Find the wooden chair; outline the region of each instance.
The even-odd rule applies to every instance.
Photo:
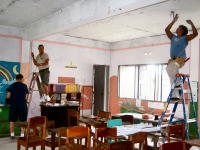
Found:
[[[111,119],[121,119],[121,116],[112,116]]]
[[[100,111],[99,110],[97,117],[102,118],[106,118],[104,119],[109,120],[111,115],[111,113],[110,112]]]
[[[51,150],[55,150],[55,148],[65,144],[66,140],[66,139],[62,137],[66,137],[66,127],[62,127],[62,128],[55,129],[55,121],[47,121],[47,126],[46,128],[48,132],[49,132],[51,136],[46,138],[45,141],[45,145],[52,148],[51,149]],[[58,136],[55,135],[57,134]]]
[[[29,119],[28,124],[27,131],[25,137],[21,138],[18,138],[17,143],[17,150],[20,150],[20,146],[22,145],[24,146],[26,150],[30,147],[33,147],[34,150],[36,149],[36,146],[41,146],[41,149],[43,150],[45,149],[45,145],[46,129],[46,117],[44,116],[36,116],[38,117],[33,117]]]
[[[119,142],[112,143],[105,145],[107,146],[101,147],[95,147],[94,150],[134,150],[133,145],[134,144],[130,141],[121,141]]]
[[[184,150],[184,146],[183,142],[174,142],[170,143],[166,143],[162,145],[161,144],[160,150]]]
[[[120,140],[123,140],[124,138],[125,137],[121,137],[117,136],[117,128],[98,128],[97,130],[96,128],[95,135],[95,136],[93,140],[94,140],[94,147],[96,148],[109,147],[107,146],[111,143],[114,143]]]
[[[134,144],[130,141],[119,141],[121,142],[111,143],[109,149],[110,150],[134,150],[133,145]]]
[[[184,141],[185,139],[185,135],[184,122],[179,123],[181,124],[171,125],[167,126],[167,131],[166,129],[167,135],[167,141],[170,142],[172,138],[174,141]]]
[[[68,112],[68,126],[70,127],[74,126],[78,126],[79,124],[80,112],[72,109],[69,109]]]
[[[67,150],[65,149],[73,150],[71,149],[75,150],[88,149],[90,148],[90,129],[88,127],[78,126],[77,127],[73,127],[67,128],[66,132],[67,138],[66,137],[66,142],[65,146],[63,146],[59,147],[59,150]],[[84,144],[83,144],[82,140],[85,139]],[[76,144],[75,141],[75,140],[77,140]]]
[[[134,119],[132,115],[125,115],[121,116],[112,116],[112,119],[122,119],[123,124],[126,125],[130,124],[134,124]]]
[[[125,115],[121,116],[121,117],[123,124],[126,124],[124,125],[129,124],[134,124],[134,119],[132,115]]]
[[[143,132],[139,132],[137,133],[136,133],[130,136],[129,139],[129,140],[133,142],[133,144],[135,144],[139,143],[140,145],[139,144],[140,148],[138,149],[141,149],[141,144],[143,144],[143,150],[147,150],[148,148],[147,144],[148,146],[147,141],[147,133]]]

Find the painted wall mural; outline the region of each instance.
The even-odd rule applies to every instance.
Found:
[[[8,86],[14,82],[15,82],[15,77],[20,71],[20,63],[18,62],[14,62],[0,61],[0,104],[5,104],[6,93],[6,89]]]

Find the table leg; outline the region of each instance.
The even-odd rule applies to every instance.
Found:
[[[55,141],[56,143],[55,139],[56,141],[55,135],[56,137],[56,133],[53,131],[51,131],[51,139],[52,145],[51,146],[51,150],[55,150]]]

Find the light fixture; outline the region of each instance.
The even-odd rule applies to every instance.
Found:
[[[72,63],[72,62],[71,60],[70,65],[65,66],[65,68],[72,68],[76,69],[77,67],[78,66],[74,66]]]
[[[152,52],[151,51],[147,52],[144,52],[145,57],[146,56],[148,56],[152,55]]]

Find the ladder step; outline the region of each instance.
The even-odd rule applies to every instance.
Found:
[[[197,121],[195,118],[191,118],[193,119],[188,119],[187,122],[188,123],[198,122]]]
[[[174,115],[176,113],[166,113],[162,115],[166,116],[169,115]]]
[[[170,123],[176,123],[184,121],[182,120],[175,120]]]

